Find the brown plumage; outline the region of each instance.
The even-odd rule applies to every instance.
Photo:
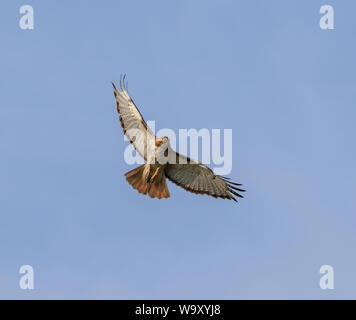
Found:
[[[131,186],[141,194],[146,194],[148,193],[151,198],[155,198],[155,197],[159,199],[164,198],[169,198],[170,194],[168,188],[163,167],[158,169],[160,170],[151,182],[152,177],[156,168],[154,165],[144,164],[130,171],[125,174],[126,179]]]
[[[241,184],[231,182],[228,178],[217,175],[210,169],[196,160],[184,156],[172,150],[169,141],[168,137],[157,138],[148,127],[141,114],[128,93],[125,84],[125,76],[120,81],[120,89],[119,91],[113,83],[115,97],[117,105],[117,110],[120,115],[119,119],[125,135],[133,145],[138,154],[143,157],[146,163],[126,173],[126,179],[131,186],[141,194],[147,194],[152,198],[169,198],[170,195],[166,181],[167,178],[174,183],[188,191],[197,194],[206,194],[214,197],[237,201],[236,197],[243,198],[241,194],[244,190],[240,188]],[[162,164],[157,160],[159,156],[166,153],[174,155],[166,163]]]

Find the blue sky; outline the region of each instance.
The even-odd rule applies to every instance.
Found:
[[[356,235],[355,104],[356,98],[355,59],[356,5],[354,1],[283,0],[265,1],[90,1],[7,1],[0,4],[0,87],[0,298],[36,299],[40,298],[95,299],[269,299],[356,298],[355,255]],[[153,200],[134,192],[124,179],[124,173],[134,168],[124,162],[123,155],[126,145],[117,117],[110,81],[118,81],[121,73],[127,73],[130,92],[147,120],[156,120],[156,128],[233,129],[233,167],[230,176],[247,188],[246,197],[239,204],[191,194],[169,183],[172,198],[164,201]],[[32,265],[35,273],[35,290],[22,291],[19,287],[19,267],[26,264]],[[19,9],[22,4],[32,4],[35,15],[35,30],[19,29]],[[335,12],[335,30],[321,30],[319,8],[325,4],[333,5]],[[333,266],[335,290],[321,290],[319,268],[326,264]]]

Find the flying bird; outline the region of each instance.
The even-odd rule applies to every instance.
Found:
[[[241,184],[230,181],[229,178],[217,175],[209,168],[198,161],[177,153],[171,147],[168,137],[156,137],[147,125],[139,110],[128,93],[127,84],[124,77],[120,81],[120,90],[112,83],[121,125],[125,135],[133,146],[138,154],[146,161],[146,163],[126,173],[126,179],[131,186],[141,194],[147,194],[152,198],[170,198],[170,193],[166,181],[166,177],[172,182],[190,192],[197,194],[206,194],[213,197],[237,201],[236,197],[243,198],[240,193],[246,191],[240,188]]]

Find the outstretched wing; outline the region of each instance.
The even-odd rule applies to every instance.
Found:
[[[238,197],[243,198],[243,196],[237,192],[244,192],[245,190],[238,188],[241,184],[228,181],[230,179],[217,175],[215,175],[213,171],[206,166],[200,163],[189,163],[185,164],[168,164],[165,168],[165,173],[167,178],[174,183],[188,191],[199,194],[206,194],[214,197],[237,201],[234,195]],[[177,154],[179,157],[183,157],[181,155]]]
[[[117,107],[117,111],[120,115],[119,119],[125,135],[138,153],[142,157],[147,161],[147,156],[154,150],[155,144],[155,136],[152,131],[148,127],[142,116],[140,112],[133,101],[129,95],[124,83],[125,77],[121,80],[120,78],[120,90],[117,89],[114,83],[112,83],[114,90],[114,95],[116,99]]]

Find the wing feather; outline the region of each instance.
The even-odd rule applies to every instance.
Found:
[[[148,155],[152,154],[153,149],[154,151],[156,137],[147,125],[140,112],[131,98],[128,93],[127,89],[120,79],[120,91],[113,82],[114,91],[114,95],[116,100],[117,106],[117,111],[120,115],[119,119],[125,135],[138,153],[142,157],[147,161]]]
[[[165,168],[165,174],[168,179],[174,183],[188,191],[199,194],[205,194],[216,197],[237,201],[234,196],[242,198],[243,196],[236,191],[242,192],[246,191],[235,186],[240,185],[226,180],[222,177],[214,174],[214,172],[206,166],[194,160],[190,160],[187,164],[168,164]],[[180,158],[185,156],[177,155]]]

